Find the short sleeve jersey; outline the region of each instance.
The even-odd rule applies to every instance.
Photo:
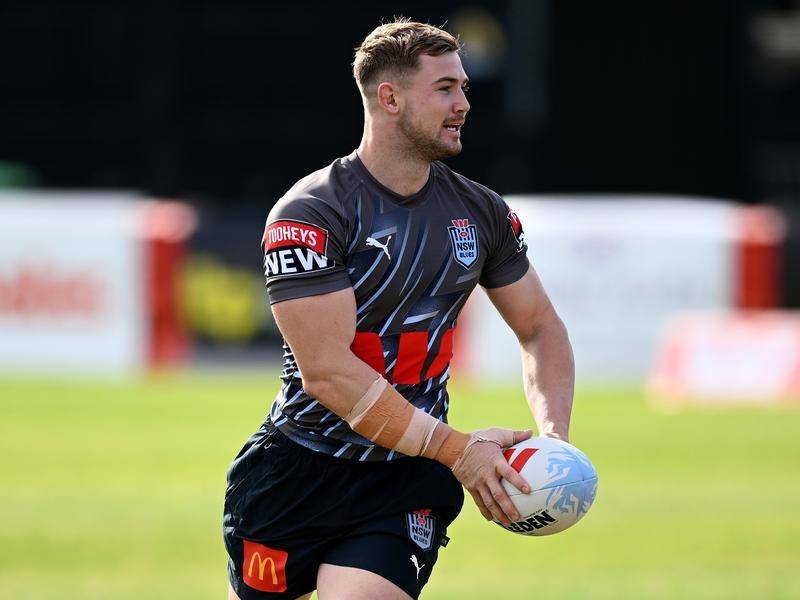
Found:
[[[262,241],[268,293],[272,303],[352,288],[356,299],[356,334],[350,350],[385,378],[411,403],[443,421],[447,421],[448,399],[446,388],[458,315],[477,283],[490,289],[517,282],[529,269],[523,231],[518,217],[495,192],[458,174],[439,162],[432,163],[427,184],[414,196],[401,197],[376,181],[354,152],[297,182],[277,203],[269,214]],[[291,439],[311,449],[331,455],[359,461],[393,460],[397,453],[374,444],[351,430],[347,423],[304,391],[302,378],[291,349],[284,342],[283,384],[270,411],[271,421]]]

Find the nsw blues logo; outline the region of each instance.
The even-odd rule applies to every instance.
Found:
[[[454,225],[448,228],[453,249],[453,254],[456,261],[465,268],[469,268],[477,260],[479,251],[478,240],[478,234],[476,225],[470,225],[468,219],[454,219],[450,221]]]
[[[408,533],[410,539],[423,550],[427,550],[431,548],[436,522],[435,517],[431,516],[431,509],[417,509],[419,510],[407,513],[406,517]]]

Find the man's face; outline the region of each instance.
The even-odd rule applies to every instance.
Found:
[[[400,130],[423,159],[430,161],[438,160],[458,155],[462,148],[460,131],[470,107],[465,95],[468,81],[458,54],[454,52],[449,52],[439,56],[421,55],[419,59],[419,68],[413,75],[409,76],[402,92],[404,101],[399,123]]]

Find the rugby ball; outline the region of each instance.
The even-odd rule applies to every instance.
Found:
[[[572,526],[586,514],[595,499],[598,481],[595,469],[585,454],[570,444],[553,438],[534,437],[506,449],[504,455],[509,464],[527,481],[531,489],[530,494],[524,494],[506,480],[501,482],[522,518],[508,527],[497,523],[508,530],[525,536],[544,536],[560,532]]]

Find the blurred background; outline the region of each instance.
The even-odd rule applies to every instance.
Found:
[[[259,426],[278,388],[280,339],[267,307],[259,244],[268,209],[297,179],[354,150],[361,137],[362,107],[350,70],[354,47],[380,22],[401,14],[459,33],[471,89],[463,152],[448,165],[503,194],[522,219],[531,258],[568,327],[575,349],[578,379],[572,440],[593,459],[602,479],[596,505],[582,524],[551,539],[521,539],[482,521],[472,505],[465,506],[425,597],[666,598],[800,598],[800,193],[800,1],[744,0],[664,3],[522,1],[339,2],[4,0],[0,4],[0,339],[0,598],[222,598],[226,584],[220,526],[225,469],[247,436]],[[459,428],[527,425],[515,341],[478,291],[459,322],[451,420]]]

